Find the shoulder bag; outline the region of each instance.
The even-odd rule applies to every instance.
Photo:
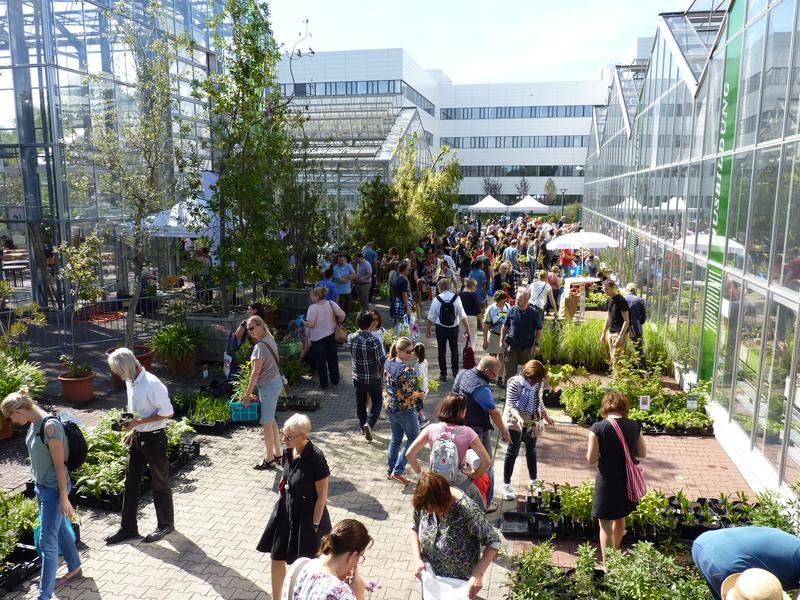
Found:
[[[291,395],[287,380],[280,370],[280,365],[278,357],[274,350],[267,343],[260,340],[259,343],[263,343],[268,350],[272,356],[279,371],[279,375],[281,378],[283,385],[283,395],[286,397],[290,397]]]
[[[329,301],[329,305],[334,320],[335,326],[334,336],[337,343],[343,343],[347,341],[348,335],[347,329],[340,324],[337,318],[333,307],[333,303]]]
[[[305,557],[300,557],[289,567],[285,577],[281,592],[281,600],[292,600],[295,586],[300,574],[306,566],[310,563],[312,559]]]
[[[624,451],[626,464],[627,488],[627,497],[631,502],[638,503],[646,492],[646,486],[641,465],[633,462],[627,443],[619,426],[616,422],[616,419],[611,418],[607,419],[616,432]]]

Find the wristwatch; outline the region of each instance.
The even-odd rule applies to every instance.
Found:
[[[313,523],[313,525],[315,532],[318,531],[319,527],[319,523]]]

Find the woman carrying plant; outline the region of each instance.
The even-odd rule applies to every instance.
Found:
[[[297,597],[306,600],[362,600],[365,596],[365,584],[358,571],[358,565],[364,561],[366,550],[373,541],[364,525],[355,519],[344,519],[333,526],[332,532],[322,538],[318,559],[297,560],[288,571],[283,588],[281,600],[292,600]],[[291,585],[293,577],[296,581]]]
[[[466,396],[450,393],[439,404],[437,415],[438,423],[430,425],[420,433],[406,453],[406,459],[414,472],[421,476],[422,469],[417,459],[418,454],[426,444],[432,449],[442,439],[452,439],[457,451],[457,467],[449,481],[468,495],[481,509],[485,509],[485,503],[475,482],[481,479],[490,467],[490,456],[477,435],[470,427],[464,425],[467,408]],[[472,448],[481,460],[478,469],[464,471],[461,467],[465,463],[467,451]],[[488,477],[485,483],[488,491]]]
[[[414,511],[412,519],[412,547],[416,576],[421,579],[423,571],[429,568],[434,576],[455,578],[465,581],[468,588],[468,598],[473,599],[482,588],[482,578],[501,546],[499,533],[486,519],[483,511],[460,490],[451,486],[443,476],[428,472],[424,474],[417,485],[412,501]]]
[[[283,438],[286,448],[281,458],[282,476],[278,486],[279,497],[257,547],[260,552],[270,553],[271,567],[272,598],[280,598],[286,572],[286,564],[293,564],[299,557],[315,558],[322,538],[331,531],[331,522],[326,506],[328,494],[330,471],[323,453],[310,441],[311,423],[307,415],[295,414],[284,423]]]
[[[74,512],[68,497],[71,487],[70,477],[65,464],[69,456],[69,446],[62,423],[33,402],[25,387],[18,392],[10,394],[3,400],[0,408],[5,419],[9,419],[16,425],[29,424],[26,440],[39,508],[40,522],[40,545],[42,552],[42,564],[38,600],[49,600],[54,592],[72,581],[82,577],[81,562],[65,516],[70,518]],[[56,579],[59,552],[64,556],[68,571],[64,577]]]
[[[414,358],[413,343],[408,337],[399,337],[391,346],[388,357],[384,364],[383,387],[384,406],[391,429],[391,440],[388,447],[388,463],[387,478],[408,485],[412,482],[405,477],[406,454],[412,442],[419,434],[419,423],[416,412],[416,400],[425,396],[423,391],[418,391],[414,367],[406,362]],[[401,450],[404,435],[407,440]]]
[[[633,460],[646,457],[646,447],[640,424],[628,418],[629,407],[627,397],[618,391],[608,391],[602,399],[600,413],[605,419],[591,426],[588,438],[587,458],[588,464],[598,464],[598,473],[595,480],[595,490],[591,517],[598,518],[600,527],[600,547],[605,561],[606,548],[619,548],[625,532],[625,517],[635,509],[636,504],[629,500],[627,492],[627,481],[625,452],[614,426],[618,426]]]
[[[253,344],[253,350],[250,362],[251,371],[247,389],[241,398],[242,403],[246,408],[251,401],[256,387],[259,393],[260,409],[259,421],[263,430],[266,454],[253,468],[257,470],[268,469],[281,458],[281,451],[278,428],[275,416],[278,399],[283,388],[283,382],[280,372],[277,344],[268,327],[261,317],[253,316],[247,319],[246,327]]]
[[[244,342],[247,336],[247,318],[254,316],[259,316],[266,322],[266,310],[263,304],[259,302],[250,302],[247,307],[246,316],[239,325],[229,336],[227,344],[226,353],[233,357],[229,369],[227,380],[232,381],[242,366],[237,359],[237,354]]]
[[[502,262],[499,267],[498,272],[494,277],[493,282],[493,289],[495,292],[499,290],[504,291],[508,294],[509,298],[515,298],[516,294],[516,288],[515,277],[510,262]]]
[[[504,463],[504,478],[503,495],[506,500],[516,499],[516,494],[512,488],[511,481],[515,464],[523,441],[526,447],[526,460],[530,484],[537,480],[537,461],[536,446],[542,420],[554,427],[555,422],[548,414],[543,401],[542,396],[546,372],[543,364],[537,360],[530,360],[524,366],[520,374],[512,377],[507,381],[506,400],[503,417],[509,432],[510,440],[506,452]]]
[[[330,381],[334,385],[338,385],[340,378],[337,353],[338,347],[335,337],[336,327],[346,319],[345,313],[336,302],[325,300],[326,288],[313,288],[310,293],[311,304],[308,309],[303,325],[307,328],[311,345],[311,354],[319,379],[321,389],[327,389]]]
[[[491,357],[499,357],[500,363],[500,368],[497,379],[497,383],[502,386],[504,377],[503,360],[502,356],[504,349],[499,343],[501,330],[509,311],[508,296],[503,290],[494,291],[493,302],[484,313],[483,322],[483,350],[488,352]]]

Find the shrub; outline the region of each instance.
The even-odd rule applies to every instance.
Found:
[[[556,600],[562,597],[567,585],[567,579],[562,570],[551,564],[553,548],[552,537],[515,556],[513,560],[514,566],[509,572],[509,592],[507,596],[507,600]]]
[[[559,338],[557,329],[554,322],[546,321],[542,330],[539,344],[542,361],[548,363],[557,361],[558,355]]]
[[[572,384],[567,386],[562,393],[561,400],[568,414],[574,418],[583,421],[586,415],[590,415],[594,416],[599,414],[602,398],[606,391],[599,381],[591,380],[580,384]]]
[[[11,393],[19,391],[20,388],[27,387],[31,396],[35,397],[42,393],[46,385],[46,379],[44,374],[40,367],[37,363],[26,361],[16,361],[3,354],[0,354],[0,399]]]
[[[582,366],[593,372],[604,372],[608,370],[609,364],[609,351],[607,345],[601,344],[599,340],[604,328],[604,321],[597,319],[591,319],[581,323],[565,323],[561,329],[559,338],[558,355],[559,362],[569,363],[578,366]]]
[[[619,598],[634,600],[665,600],[673,598],[672,589],[675,582],[680,579],[683,570],[674,559],[661,553],[649,542],[639,542],[626,553],[611,549],[606,549],[606,563],[608,570],[604,582],[608,589]]]
[[[164,327],[155,333],[151,339],[150,345],[160,357],[169,367],[173,368],[176,362],[181,360],[196,352],[205,337],[204,332],[190,327],[184,323],[172,323]]]
[[[201,423],[212,424],[218,421],[230,421],[230,410],[226,399],[203,394],[199,394],[194,397],[193,404],[187,415],[188,420],[194,423]]]
[[[643,329],[643,336],[645,355],[649,371],[656,375],[672,375],[674,370],[675,350],[675,345],[667,336],[664,328],[658,327],[654,328],[646,324]]]

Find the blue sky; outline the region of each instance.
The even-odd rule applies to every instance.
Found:
[[[686,10],[692,0],[501,0],[493,2],[474,0],[407,0],[390,2],[385,0],[271,0],[270,5],[276,38],[290,46],[305,28],[302,20],[307,19],[311,38],[299,47],[304,50],[309,46],[316,51],[403,47],[426,69],[443,69],[454,83],[516,82],[597,79],[604,64],[622,62],[629,56],[635,37],[654,36],[658,13]]]

